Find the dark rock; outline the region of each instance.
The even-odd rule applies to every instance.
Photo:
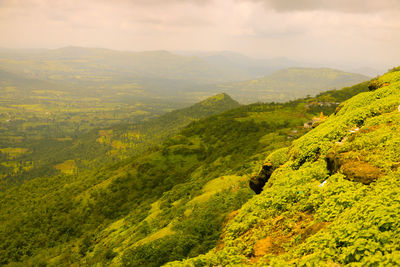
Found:
[[[382,83],[377,80],[374,80],[373,82],[372,80],[368,86],[369,91],[374,91],[380,88],[382,84]]]
[[[271,163],[267,163],[263,165],[262,168],[259,173],[255,176],[251,177],[249,184],[250,188],[257,194],[260,194],[262,191],[264,186],[269,179],[275,169],[272,165]]]
[[[384,87],[390,85],[390,83],[386,82],[385,83],[381,82],[378,80],[374,80],[373,82],[372,80],[368,86],[369,91],[374,91],[382,87]]]
[[[335,115],[345,106],[342,104],[340,104],[340,105],[336,107],[334,114]]]
[[[330,176],[331,175],[339,171],[340,167],[339,159],[335,153],[329,153],[326,157],[325,159],[327,164],[327,168],[329,172]]]

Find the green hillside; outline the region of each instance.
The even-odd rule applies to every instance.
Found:
[[[282,102],[292,100],[310,95],[313,96],[319,93],[327,90],[338,89],[364,81],[369,80],[369,78],[363,75],[344,72],[337,70],[325,68],[291,68],[277,71],[267,76],[247,81],[222,84],[219,87],[243,103],[247,103],[257,101],[269,102],[274,101]]]
[[[229,95],[223,93],[208,98],[189,107],[172,111],[153,119],[145,121],[131,127],[144,134],[148,140],[159,140],[166,136],[170,135],[189,123],[191,121],[203,118],[223,112],[241,106],[238,102],[232,99]],[[129,129],[129,125],[121,125],[121,128],[128,127]]]
[[[329,118],[313,130],[293,142],[291,146],[275,151],[266,158],[263,169],[257,176],[267,181],[261,194],[253,197],[227,221],[217,246],[207,254],[181,262],[170,263],[166,266],[266,265],[271,266],[396,266],[400,264],[399,200],[400,192],[399,156],[400,98],[400,69],[397,68],[373,81],[369,89],[374,91],[362,93],[341,104]],[[264,170],[274,168],[272,175]]]
[[[248,185],[250,179],[261,167],[264,159],[274,150],[290,146],[292,142],[311,129],[302,126],[314,117],[335,112],[339,100],[353,95],[361,91],[368,91],[368,82],[346,89],[342,91],[331,91],[314,98],[302,99],[282,104],[255,104],[237,107],[221,114],[194,121],[174,134],[175,121],[189,122],[188,117],[199,118],[210,114],[209,107],[215,106],[220,113],[223,107],[234,107],[239,105],[224,93],[181,111],[181,118],[172,112],[163,119],[164,125],[154,132],[154,137],[173,135],[157,146],[149,147],[146,151],[119,159],[120,149],[115,152],[115,161],[96,163],[72,172],[64,171],[52,176],[37,177],[18,186],[12,186],[0,192],[0,264],[44,266],[86,265],[115,266],[158,266],[168,262],[198,256],[221,244],[222,227],[227,217],[232,217],[243,204],[256,198]],[[77,144],[84,146],[90,140],[106,145],[114,135],[121,143],[129,137],[121,134],[125,126],[121,125],[101,130],[95,139],[76,139]],[[61,171],[73,167],[72,158],[57,167]],[[149,123],[148,132],[158,128]],[[169,115],[172,124],[165,123]],[[122,147],[111,141],[117,148]]]

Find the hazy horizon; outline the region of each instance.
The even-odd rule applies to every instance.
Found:
[[[146,1],[140,0],[95,1],[37,0],[1,0],[0,5],[0,47],[17,49],[22,48],[39,48],[54,49],[67,46],[96,47],[127,51],[167,50],[173,53],[177,51],[232,51],[256,58],[276,58],[283,57],[293,60],[315,64],[323,63],[327,66],[368,67],[383,69],[399,65],[400,57],[398,50],[400,43],[400,1],[396,0],[336,1],[303,0],[299,1],[257,0],[233,0],[207,1],[191,0]]]

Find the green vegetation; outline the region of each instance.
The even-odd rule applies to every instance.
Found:
[[[53,165],[54,175],[38,176],[17,186],[10,186],[0,194],[0,264],[41,265],[57,266],[74,264],[87,265],[105,265],[158,266],[168,262],[198,256],[216,247],[226,246],[219,241],[222,231],[222,226],[235,216],[235,211],[250,199],[250,204],[255,195],[248,187],[249,178],[260,168],[265,158],[274,150],[286,147],[309,130],[303,127],[304,123],[323,112],[327,114],[333,113],[338,106],[334,91],[315,98],[302,99],[282,104],[256,104],[240,106],[225,94],[215,96],[191,107],[170,113],[134,126],[122,124],[90,131],[86,134],[64,142],[72,142],[71,155],[61,150],[57,163]],[[144,146],[141,153],[133,153],[130,144],[139,140],[152,145]],[[89,156],[86,163],[76,158],[76,148],[83,154],[93,151],[93,157]],[[368,84],[354,87],[354,95],[361,89],[368,92]],[[270,157],[278,162],[282,153],[274,153]],[[234,108],[224,113],[197,120],[203,117],[229,109]],[[91,150],[92,144],[105,148],[101,150]],[[111,158],[115,160],[108,162],[98,160]],[[346,94],[351,95],[352,89],[346,88]],[[17,150],[29,155],[29,150]],[[114,156],[109,155],[114,150]]]
[[[150,86],[143,75],[151,75],[152,63],[164,58],[156,70],[160,74],[151,81],[158,86],[172,77],[187,85],[193,82],[194,77],[185,77],[186,70],[192,71],[189,59],[162,52],[119,54],[113,51],[69,48],[58,51],[26,52],[30,55],[0,55],[5,68],[0,85],[0,170],[1,180],[0,203],[0,265],[17,266],[214,266],[222,265],[323,266],[362,266],[399,265],[399,216],[400,116],[400,71],[396,67],[382,77],[339,90],[321,91],[306,85],[310,78],[321,88],[332,88],[366,78],[330,70],[292,69],[276,73],[269,78],[303,85],[302,92],[319,95],[281,103],[260,103],[241,105],[226,94],[219,94],[191,106],[171,111],[184,105],[183,97],[169,100]],[[255,176],[267,183],[257,196],[248,186]],[[259,81],[241,91],[247,94],[261,86],[267,88],[270,83]],[[198,84],[220,81],[204,72],[204,76],[195,79]],[[207,93],[193,86],[192,97],[200,98]],[[137,62],[126,64],[124,56],[133,57]],[[167,64],[173,64],[167,72],[160,72]],[[26,66],[26,74],[18,73],[21,66]]]
[[[134,154],[138,154],[158,144],[167,137],[172,135],[192,120],[206,117],[238,106],[236,102],[224,95],[226,99],[217,104],[212,101],[177,112],[173,111],[164,116],[161,115],[209,96],[218,83],[231,80],[228,76],[240,79],[234,70],[225,76],[218,72],[213,73],[207,64],[198,58],[179,56],[166,52],[150,52],[140,53],[120,52],[102,49],[89,49],[71,47],[55,50],[0,50],[0,177],[0,188],[38,177],[57,175],[61,170],[55,166],[74,159],[77,171],[98,166],[107,162],[125,159]],[[324,70],[308,70],[314,80],[320,81],[319,76],[331,75],[336,82],[358,79],[359,76]],[[298,72],[286,71],[285,79],[298,80]],[[3,149],[27,149],[26,152],[12,155]],[[111,136],[103,136],[100,131],[113,129]],[[304,96],[307,82],[303,81],[300,95]],[[241,93],[257,95],[246,90]],[[335,102],[327,97],[324,102]],[[278,116],[279,110],[273,116]]]
[[[33,90],[33,94],[27,93],[24,85],[20,85],[1,97],[4,104],[0,109],[0,134],[0,180],[4,187],[6,183],[13,183],[45,175],[50,176],[56,174],[60,170],[57,166],[65,161],[74,160],[78,169],[83,169],[110,161],[126,158],[133,153],[140,153],[174,133],[191,121],[222,112],[231,108],[238,107],[238,103],[225,94],[214,96],[190,107],[172,111],[160,116],[160,112],[170,109],[173,105],[141,102],[135,103],[118,103],[87,99],[78,99],[79,96],[60,91]],[[16,84],[21,80],[16,78],[6,81],[11,84]],[[107,130],[112,124],[114,129]],[[18,147],[25,145],[25,149]],[[44,100],[45,96],[49,98]]]
[[[0,185],[0,189],[25,180],[39,177],[56,175],[61,169],[54,166],[74,159],[77,171],[98,166],[107,162],[125,159],[134,154],[139,154],[170,136],[194,119],[200,119],[238,106],[236,102],[231,101],[227,98],[211,107],[204,103],[185,110],[161,115],[203,99],[215,92],[216,84],[250,77],[248,73],[244,76],[237,73],[241,70],[217,70],[201,58],[180,56],[161,51],[137,53],[112,51],[113,50],[69,47],[55,50],[12,50],[0,49]],[[27,149],[26,152],[12,155],[3,149],[20,149]],[[102,136],[100,131],[113,129],[112,135]],[[324,75],[325,71],[314,70],[312,76]],[[295,73],[290,72],[286,78]],[[349,75],[354,78],[359,76]],[[249,90],[246,94],[252,94]]]
[[[399,173],[400,113],[398,108],[400,104],[400,71],[393,70],[377,79],[382,86],[373,91],[361,93],[340,105],[331,116],[317,127],[293,142],[284,153],[273,153],[266,160],[278,167],[273,173],[261,194],[251,198],[225,226],[218,246],[206,254],[180,262],[170,263],[166,266],[205,266],[228,265],[315,266],[395,266],[400,264],[399,200],[400,192]]]
[[[33,79],[29,79],[24,76],[9,73],[4,71],[0,71],[1,76],[0,89],[0,182],[13,182],[45,175],[49,176],[56,173],[55,165],[68,160],[74,159],[79,167],[86,166],[88,161],[99,155],[104,155],[108,148],[96,143],[97,129],[116,124],[137,122],[155,117],[183,104],[181,103],[169,104],[158,101],[134,100],[126,101],[109,99],[107,95],[98,94],[96,98],[85,95],[85,92],[78,92],[51,83]],[[16,149],[25,149],[23,153],[9,153]]]

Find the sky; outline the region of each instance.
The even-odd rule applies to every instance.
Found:
[[[0,0],[0,47],[15,48],[57,48],[66,46],[102,47],[111,49],[136,51],[151,50],[186,51],[210,51],[229,50],[260,58],[286,57],[295,60],[332,63],[346,62],[355,66],[388,67],[400,65],[400,0],[109,0]]]

